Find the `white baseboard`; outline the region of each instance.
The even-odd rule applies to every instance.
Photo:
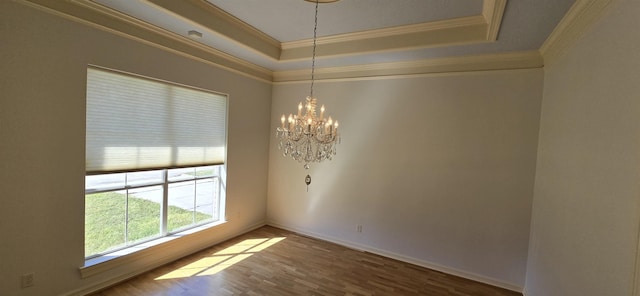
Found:
[[[68,296],[85,295],[96,292],[138,275],[174,261],[212,246],[249,232],[266,225],[266,222],[262,221],[248,226],[244,228],[239,232],[222,237],[203,246],[199,246],[197,247],[175,256],[166,256],[155,258],[152,264],[141,265],[140,267],[123,274],[117,275],[87,286],[79,288],[60,295],[63,296]]]
[[[334,243],[350,248],[371,253],[423,267],[452,275],[487,284],[493,286],[502,288],[520,293],[523,293],[523,287],[486,276],[449,267],[419,259],[388,251],[364,245],[334,237],[295,227],[272,221],[267,221],[267,225],[288,230],[293,232]]]
[[[127,273],[103,280],[97,283],[71,291],[60,295],[65,296],[85,295],[93,293],[153,269],[176,260],[180,258],[225,241],[249,232],[266,225],[284,229],[304,235],[334,243],[350,248],[371,253],[412,264],[449,274],[498,287],[521,293],[526,296],[526,294],[520,286],[477,274],[456,269],[429,262],[419,259],[356,243],[338,238],[291,226],[286,225],[272,221],[260,222],[244,228],[243,230],[235,234],[226,236],[215,241],[208,245],[177,257],[165,257],[151,265],[147,265]]]

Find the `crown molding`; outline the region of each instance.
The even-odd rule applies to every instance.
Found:
[[[488,41],[496,41],[499,31],[504,13],[506,6],[507,0],[484,0],[483,4],[483,8],[482,15],[488,25],[487,33],[486,37]]]
[[[47,0],[14,0],[18,2],[52,14],[130,39],[203,62],[246,76],[263,81],[272,81],[272,71],[248,62],[213,48],[209,47],[185,37],[154,26],[130,16],[88,0],[51,1]]]
[[[364,31],[328,36],[320,37],[316,38],[316,45],[323,45],[362,40],[380,38],[386,38],[398,35],[419,33],[427,31],[435,31],[458,27],[466,27],[486,24],[484,16],[470,16],[468,17],[456,18],[431,22],[408,25]],[[311,47],[313,44],[313,39],[304,39],[295,41],[283,42],[281,46],[282,50],[287,50],[304,47]]]
[[[498,33],[507,0],[483,0],[483,9],[480,15],[402,26],[342,34],[317,38],[316,43],[321,46],[316,51],[316,57],[331,57],[441,46],[471,44],[495,41]],[[261,54],[276,61],[291,61],[302,60],[311,58],[313,39],[307,39],[281,43],[246,23],[222,10],[205,0],[146,0],[149,2],[181,19],[204,27],[248,49]]]
[[[308,70],[279,71],[274,72],[183,36],[160,28],[90,0],[51,1],[47,0],[15,0],[56,15],[209,64],[252,78],[268,82],[301,81],[310,79]],[[487,42],[496,37],[507,0],[484,0],[482,15],[459,18],[426,23],[319,38],[317,56],[338,56],[460,44]],[[513,53],[457,57],[400,62],[325,68],[316,69],[316,79],[329,79],[434,73],[507,69],[534,68],[542,66],[542,58],[538,52],[518,52]],[[187,21],[196,23],[230,38],[242,46],[267,55],[273,55],[276,46],[282,61],[310,58],[311,51],[305,46],[310,40],[280,44],[268,36],[204,0],[147,0],[153,5]]]
[[[520,69],[539,68],[543,66],[542,57],[538,51],[525,51],[519,52],[455,57],[431,59],[416,61],[397,62],[322,68],[315,69],[314,80],[337,79],[345,79],[354,78],[421,74],[497,70]],[[280,71],[273,72],[274,82],[310,81],[311,77],[309,68],[302,70]]]
[[[475,16],[464,17],[417,24],[357,32],[316,38],[316,42],[319,46],[316,52],[316,57],[332,57],[348,55],[372,53],[442,46],[471,44],[495,41],[497,37],[506,5],[507,0],[484,0],[482,14]],[[282,43],[280,61],[293,61],[311,58],[313,39],[300,40]]]
[[[187,22],[200,26],[217,33],[221,36],[239,44],[253,51],[275,60],[279,58],[281,49],[281,45],[279,41],[210,3],[204,0],[183,0],[179,1],[171,0],[146,0],[149,2],[180,19]]]
[[[561,20],[540,48],[539,50],[544,59],[545,65],[549,65],[555,60],[563,55],[590,27],[607,9],[614,0],[577,0]]]
[[[335,57],[376,53],[444,46],[470,44],[487,42],[486,37],[486,28],[487,26],[484,22],[466,26],[449,27],[435,30],[422,31],[413,33],[391,35],[386,37],[360,39],[324,44],[317,47],[316,53],[316,57]],[[311,58],[312,49],[312,45],[308,47],[296,47],[283,50],[280,57],[280,61],[292,61],[307,60]],[[474,19],[482,19],[482,17],[478,17]]]

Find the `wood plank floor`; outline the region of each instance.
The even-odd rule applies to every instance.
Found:
[[[402,295],[513,296],[522,294],[479,283],[376,255],[351,249],[324,241],[311,238],[273,227],[266,226],[251,232],[151,271],[97,293],[93,295],[296,295]]]

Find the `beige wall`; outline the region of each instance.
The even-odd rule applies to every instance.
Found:
[[[229,94],[227,213],[230,218],[228,223],[204,233],[198,244],[180,245],[169,254],[177,256],[239,233],[265,221],[270,110],[271,84],[253,80],[221,69],[86,26],[10,1],[0,1],[0,264],[0,295],[56,295],[84,289],[147,267],[167,258],[167,254],[154,253],[144,261],[119,267],[105,274],[82,279],[77,268],[83,265],[84,209],[85,86],[87,64],[94,64],[209,89]],[[35,287],[20,289],[20,274],[35,272]]]
[[[340,120],[342,139],[337,156],[331,161],[313,165],[309,171],[313,179],[308,194],[304,183],[306,173],[301,164],[283,157],[273,137],[271,144],[269,175],[268,222],[333,241],[517,290],[523,288],[528,242],[543,74],[541,69],[482,72],[317,83],[314,92],[320,102],[328,107],[326,113]],[[272,110],[272,130],[278,125],[281,114],[294,112],[299,101],[309,94],[308,83],[276,84],[273,89]],[[363,225],[362,234],[356,231],[356,225]]]
[[[311,166],[313,181],[307,194],[303,180],[307,172],[297,163],[281,155],[272,136],[282,113],[294,112],[296,104],[308,94],[308,84],[298,83],[270,85],[9,1],[0,1],[0,244],[0,295],[38,295],[79,293],[244,231],[265,221],[314,236],[513,289],[525,288],[527,296],[632,295],[640,216],[637,181],[640,174],[640,141],[638,97],[640,90],[640,42],[636,36],[640,3],[633,0],[615,0],[613,8],[563,56],[544,69],[482,72],[343,81],[317,82],[315,93],[331,115],[340,120],[343,140],[333,161]],[[81,279],[78,269],[83,263],[85,77],[88,63],[224,92],[230,94],[229,127],[227,224],[202,233],[197,244],[180,245],[169,252],[116,268],[107,273]],[[35,287],[20,289],[20,274],[35,272]],[[362,233],[356,232],[356,225],[363,225]]]
[[[636,257],[639,219],[640,191],[638,184],[640,172],[640,41],[638,37],[640,1],[632,0],[614,1],[608,12],[562,57],[545,67],[544,88],[530,246],[526,285],[526,296],[568,296],[631,295]]]

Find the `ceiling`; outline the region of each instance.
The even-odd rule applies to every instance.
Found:
[[[321,76],[331,77],[331,71],[353,72],[380,71],[393,74],[392,68],[426,67],[433,67],[441,61],[456,64],[472,61],[476,64],[499,56],[527,54],[528,65],[543,65],[537,51],[576,0],[341,0],[337,2],[319,4],[318,16],[316,65]],[[154,41],[164,47],[172,47],[191,55],[272,81],[300,80],[311,66],[315,4],[302,0],[116,0],[77,0],[53,4],[46,0],[26,0],[53,9],[135,37]],[[121,26],[106,22],[95,16],[96,11],[132,26],[145,27],[166,39],[137,35],[135,29],[125,33]],[[185,43],[193,49],[187,50],[169,43]],[[199,32],[201,37],[188,36],[191,30]],[[73,5],[79,6],[87,11],[81,13]]]

